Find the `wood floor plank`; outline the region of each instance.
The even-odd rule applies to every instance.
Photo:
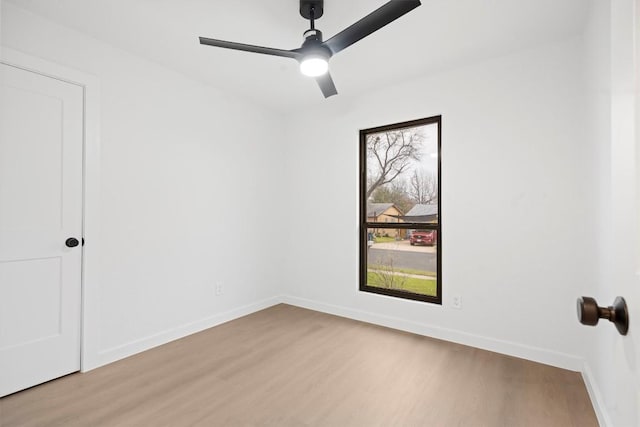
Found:
[[[74,374],[0,399],[0,426],[313,426],[598,426],[582,377],[577,373],[468,347],[286,305],[279,305],[167,344],[84,374]]]

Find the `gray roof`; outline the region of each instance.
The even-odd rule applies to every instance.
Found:
[[[371,217],[380,215],[395,204],[391,203],[372,203],[368,202],[367,205],[367,217]]]
[[[438,204],[417,204],[405,214],[405,217],[416,216],[429,216],[438,214]]]

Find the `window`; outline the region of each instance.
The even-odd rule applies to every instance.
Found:
[[[440,178],[441,116],[427,118],[369,129],[360,130],[360,290],[397,297],[441,304],[441,253]]]

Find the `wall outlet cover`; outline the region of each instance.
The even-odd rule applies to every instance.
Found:
[[[461,309],[461,296],[453,296],[451,302],[452,300],[452,307],[456,309]]]

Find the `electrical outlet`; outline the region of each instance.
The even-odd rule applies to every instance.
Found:
[[[452,300],[452,307],[456,309],[461,309],[461,296],[457,295],[458,296],[453,296],[451,302]]]
[[[216,296],[220,296],[223,295],[224,291],[224,288],[222,283],[219,282],[215,284],[215,294]]]

